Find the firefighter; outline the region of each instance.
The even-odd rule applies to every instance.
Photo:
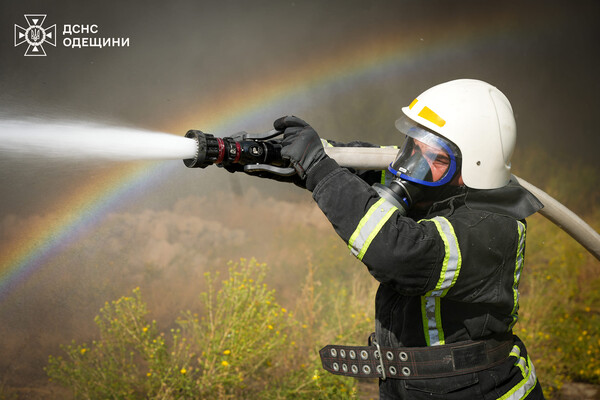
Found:
[[[376,327],[368,346],[327,346],[320,351],[324,368],[333,373],[357,377],[379,377],[380,399],[542,399],[543,394],[524,343],[511,332],[518,318],[519,285],[525,252],[526,218],[543,207],[535,197],[511,179],[511,159],[516,139],[516,126],[510,101],[496,88],[479,80],[461,79],[434,86],[417,97],[403,112],[395,125],[405,138],[396,159],[382,175],[373,171],[353,171],[341,167],[324,153],[323,144],[337,146],[343,144],[324,141],[309,124],[293,116],[281,117],[273,123],[276,130],[284,131],[281,154],[296,170],[299,183],[311,191],[316,202],[355,256],[362,261],[380,285],[376,297]]]

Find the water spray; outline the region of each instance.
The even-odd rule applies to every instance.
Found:
[[[38,159],[45,158],[71,160],[107,160],[122,161],[145,160],[179,160],[195,156],[197,146],[193,140],[175,135],[132,128],[128,128],[74,121],[51,122],[31,120],[27,121],[9,120],[0,122],[0,151],[25,158],[29,157]]]

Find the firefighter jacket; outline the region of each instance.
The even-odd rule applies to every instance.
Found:
[[[389,183],[389,177],[380,172],[358,172],[338,167],[334,160],[326,158],[309,171],[306,183],[307,189],[312,190],[314,199],[353,254],[365,264],[371,274],[380,284],[376,297],[376,336],[380,345],[395,347],[420,347],[446,344],[467,340],[477,340],[510,333],[518,318],[519,285],[525,252],[526,218],[543,207],[536,198],[512,180],[506,187],[492,190],[470,190],[432,204],[430,208],[419,215],[415,213],[403,217],[392,204],[381,198],[370,185],[375,182]],[[529,391],[536,382],[529,382]]]

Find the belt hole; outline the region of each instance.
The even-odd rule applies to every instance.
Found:
[[[348,370],[348,366],[346,364],[342,364],[342,368],[343,372],[347,372]]]
[[[358,374],[358,367],[356,365],[352,365],[351,368],[352,373],[357,374]]]
[[[346,357],[346,353],[344,349],[340,349],[340,357],[344,358]]]
[[[391,351],[387,351],[386,354],[387,359],[391,361],[392,361],[394,357],[392,352]]]
[[[408,360],[408,356],[406,352],[400,352],[399,355],[400,360],[402,361],[406,361]]]
[[[330,351],[331,356],[333,357],[337,357],[337,350],[334,348],[333,347]]]
[[[397,370],[394,366],[390,366],[389,369],[389,371],[391,375],[395,375],[397,374]]]
[[[362,350],[360,353],[360,355],[363,360],[367,360],[368,358],[368,352],[366,350]]]
[[[363,373],[368,375],[369,373],[370,375],[371,369],[369,365],[364,365],[362,369],[363,369]]]
[[[407,367],[403,367],[402,370],[402,374],[405,376],[410,376],[411,372],[409,368]]]
[[[351,359],[356,359],[356,352],[354,350],[350,350],[349,353],[350,360]]]
[[[335,372],[339,371],[339,367],[340,368],[338,363],[336,362],[334,362],[332,366],[334,371],[337,371]]]

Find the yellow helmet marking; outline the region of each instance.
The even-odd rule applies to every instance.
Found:
[[[419,112],[418,116],[419,116],[436,125],[442,128],[445,124],[447,122],[443,119],[433,111],[426,106],[424,106],[422,110]]]

